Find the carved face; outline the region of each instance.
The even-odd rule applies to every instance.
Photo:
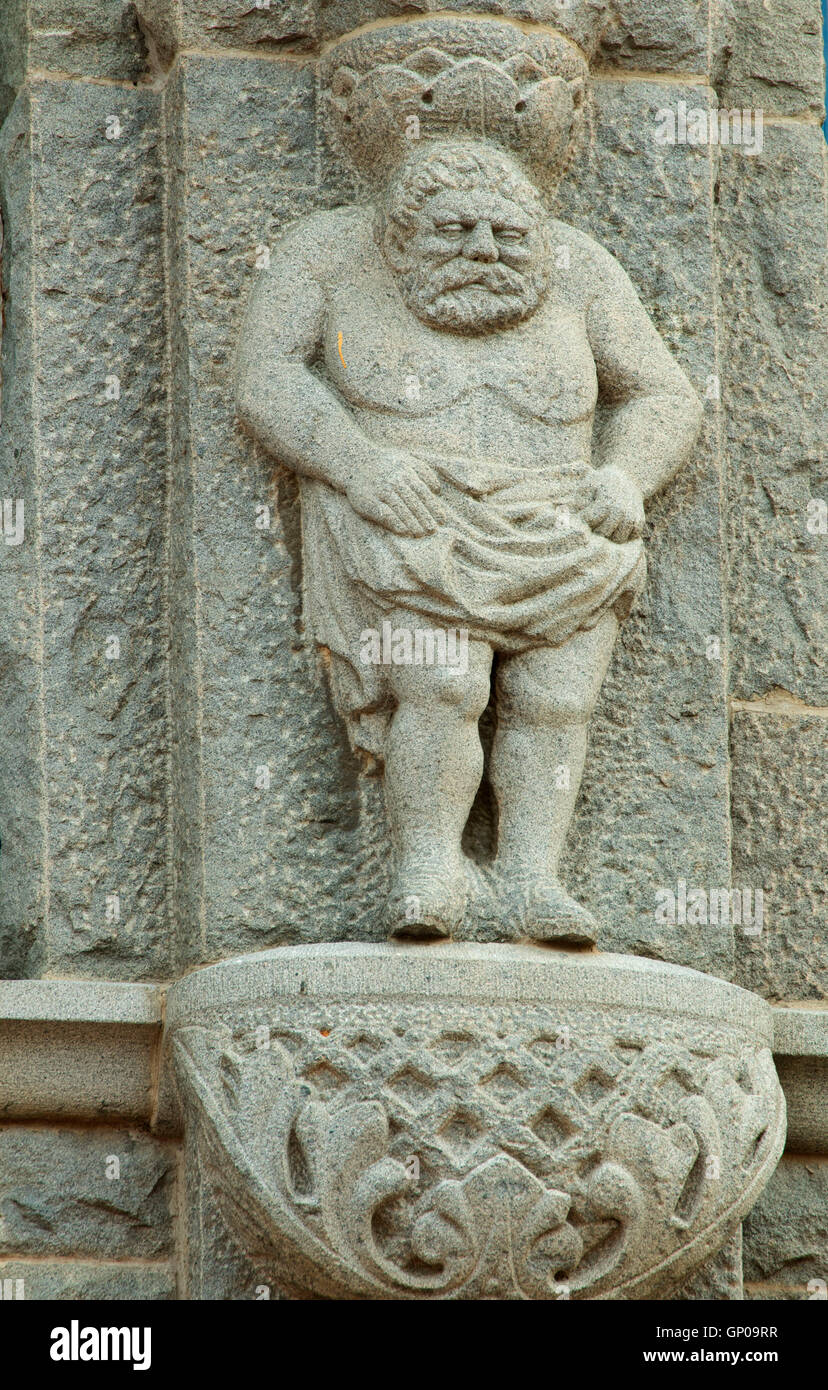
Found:
[[[427,324],[460,332],[482,332],[520,322],[538,307],[547,286],[547,249],[543,224],[537,209],[527,200],[512,198],[482,180],[471,188],[442,188],[428,197],[416,211],[408,207],[405,221],[389,207],[393,230],[386,238],[386,253],[396,273],[407,305]]]

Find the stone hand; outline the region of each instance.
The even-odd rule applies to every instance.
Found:
[[[383,448],[378,457],[357,472],[346,488],[346,494],[354,510],[367,519],[399,535],[421,537],[432,533],[446,517],[438,496],[440,485],[438,476],[428,464],[400,450]]]
[[[597,470],[581,483],[575,498],[583,519],[596,532],[618,543],[626,542],[643,534],[645,518],[642,493],[636,483],[619,468],[610,465]]]

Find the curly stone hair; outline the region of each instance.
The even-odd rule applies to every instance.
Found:
[[[539,192],[514,161],[494,147],[479,144],[436,142],[430,146],[413,154],[396,173],[388,187],[384,199],[383,220],[402,241],[413,231],[419,212],[430,198],[445,189],[470,191],[483,182],[514,202],[536,220],[544,220],[545,210]]]

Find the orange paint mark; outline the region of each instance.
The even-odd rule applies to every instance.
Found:
[[[338,350],[343,367],[347,370],[347,366],[345,362],[342,349],[343,339],[343,334],[341,330],[338,334]]]

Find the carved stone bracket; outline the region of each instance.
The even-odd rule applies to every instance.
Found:
[[[170,993],[167,1029],[185,1120],[198,1156],[201,1179],[240,1249],[286,1297],[336,1299],[655,1298],[717,1250],[758,1197],[782,1153],[786,1110],[771,1057],[771,1011],[764,1001],[728,983],[679,967],[642,959],[548,951],[543,948],[446,944],[436,947],[342,945],[282,949],[209,967],[182,980]]]

